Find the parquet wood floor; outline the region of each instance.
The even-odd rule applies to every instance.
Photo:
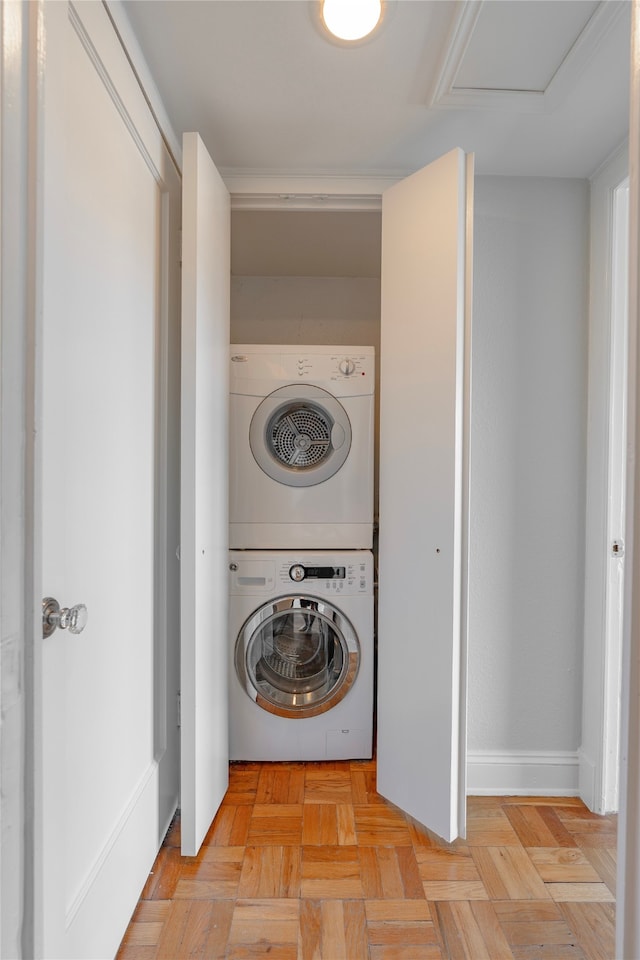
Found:
[[[250,960],[269,957],[276,960],[536,960],[614,960],[616,818],[592,815],[578,799],[469,797],[467,840],[443,844],[375,792],[375,761],[327,763],[233,764],[228,793],[197,858],[181,858],[178,817],[174,822],[159,853],[120,948],[117,960]]]

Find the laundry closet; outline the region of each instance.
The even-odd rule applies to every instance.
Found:
[[[385,391],[377,419],[380,535],[377,558],[381,586],[378,591],[377,764],[379,792],[450,840],[463,831],[465,794],[464,711],[466,568],[467,483],[464,476],[468,441],[470,298],[472,161],[460,150],[455,150],[385,191],[381,213],[236,212],[232,233],[231,343],[330,344],[332,354],[347,344],[345,356],[332,358],[338,368],[354,368],[349,355],[365,345],[377,347],[377,392]],[[281,218],[282,239],[290,244],[289,258],[276,256],[281,238],[267,217]],[[413,603],[417,597],[427,598],[427,614],[416,620]],[[260,235],[268,256],[276,255],[267,269],[260,257]],[[231,361],[247,361],[242,346],[233,347]],[[231,449],[235,441],[233,385],[231,389]],[[253,241],[254,261],[245,251]],[[335,750],[334,730],[326,733]],[[229,724],[234,725],[233,701]]]
[[[231,293],[229,539],[229,760],[291,761],[371,759],[374,747],[374,463],[376,360],[379,331],[380,214],[279,212],[263,213],[238,212],[232,216]]]

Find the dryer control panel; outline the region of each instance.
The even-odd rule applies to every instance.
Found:
[[[374,394],[375,370],[375,352],[373,347],[362,346],[254,345],[236,344],[230,347],[230,393],[269,394],[280,385],[302,383],[320,386],[337,396],[351,396],[370,395]]]
[[[280,355],[281,373],[285,379],[293,381],[338,381],[346,379],[371,377],[371,357],[355,347],[350,353],[337,352],[329,355],[317,355],[306,353],[300,353],[296,355]]]

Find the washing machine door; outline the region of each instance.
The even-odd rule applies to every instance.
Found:
[[[339,401],[328,392],[317,386],[292,384],[277,389],[264,399],[255,412],[250,425],[249,440],[252,453],[260,468],[270,477],[278,482],[295,487],[304,487],[318,484],[334,476],[347,459],[351,444],[351,427],[347,413]]]
[[[288,718],[301,718],[319,715],[329,710],[344,698],[356,679],[360,661],[360,645],[354,629],[349,620],[331,604],[312,597],[292,596],[271,601],[260,608],[246,621],[237,638],[235,653],[236,672],[245,691],[261,708],[273,714]]]

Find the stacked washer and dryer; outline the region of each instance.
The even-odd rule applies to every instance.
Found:
[[[368,347],[249,345],[232,345],[230,356],[230,760],[329,760],[372,757],[374,664],[373,555],[374,348]]]

